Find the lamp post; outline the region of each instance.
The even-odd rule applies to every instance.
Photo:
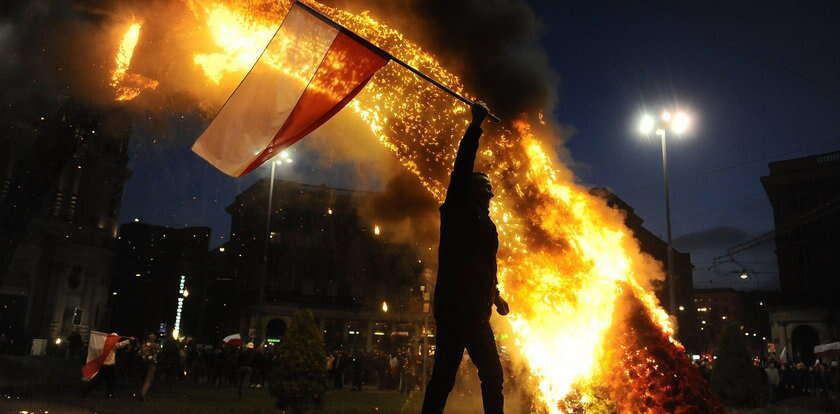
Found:
[[[666,110],[657,118],[647,114],[642,115],[639,126],[639,131],[642,135],[650,137],[651,132],[660,137],[662,156],[666,218],[667,238],[667,269],[666,280],[668,285],[669,299],[669,312],[675,316],[677,311],[676,294],[676,276],[673,270],[673,254],[670,207],[669,183],[667,161],[667,138],[669,130],[676,135],[680,135],[688,130],[690,119],[686,113],[679,111],[673,114]]]
[[[257,313],[257,321],[259,325],[257,329],[258,340],[262,340],[263,333],[262,320],[262,307],[265,301],[265,284],[270,268],[270,264],[269,260],[270,254],[271,225],[273,197],[276,173],[276,167],[284,163],[289,164],[293,162],[287,151],[283,151],[270,162],[271,166],[270,172],[268,197],[265,226],[265,241],[263,251],[263,271],[259,273],[257,297],[258,310]]]

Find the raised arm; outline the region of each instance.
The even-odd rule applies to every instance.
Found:
[[[482,133],[481,124],[488,114],[488,108],[482,103],[475,103],[471,106],[472,112],[472,121],[460,142],[449,184],[446,197],[446,201],[450,201],[467,197],[479,143],[479,139]]]

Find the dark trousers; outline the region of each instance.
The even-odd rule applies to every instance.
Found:
[[[113,396],[115,385],[115,365],[102,365],[97,375],[87,384],[82,393],[82,397],[86,396],[103,381],[105,382],[108,396]]]
[[[482,397],[485,414],[503,414],[503,396],[502,391],[503,373],[492,330],[488,321],[476,321],[467,323],[443,321],[437,321],[436,347],[433,372],[425,394],[421,414],[439,414],[443,413],[447,398],[454,385],[457,372],[463,356],[464,349],[466,349],[477,369],[481,385]]]

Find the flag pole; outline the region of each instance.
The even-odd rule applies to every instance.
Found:
[[[355,33],[299,0],[295,0],[295,4],[299,5],[311,13],[325,22],[333,26],[350,37],[367,45],[384,57],[402,66],[421,78],[429,82],[459,100],[469,105],[477,103],[470,100],[410,65]],[[500,122],[500,118],[491,112],[487,114],[494,122]]]

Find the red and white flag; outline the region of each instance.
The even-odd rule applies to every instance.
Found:
[[[226,345],[233,346],[237,346],[242,344],[242,339],[240,333],[235,333],[237,334],[232,334],[227,336],[223,339],[223,343]]]
[[[378,70],[388,62],[389,57],[379,49],[296,2],[258,60],[204,132],[192,146],[193,151],[223,172],[234,177],[241,177],[315,130],[339,111],[356,96]]]
[[[82,368],[82,374],[83,380],[90,381],[97,375],[102,366],[108,358],[114,358],[112,354],[115,350],[119,341],[122,337],[115,333],[107,334],[102,332],[91,330],[90,333],[88,351],[86,363]]]

